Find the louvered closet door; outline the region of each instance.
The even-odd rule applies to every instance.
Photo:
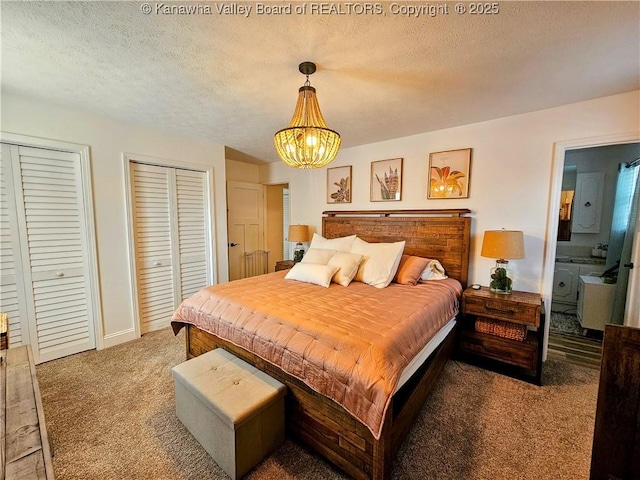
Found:
[[[208,217],[207,200],[208,192],[206,182],[206,174],[202,172],[176,169],[175,173],[178,240],[178,250],[180,273],[180,285],[175,289],[181,294],[177,296],[179,302],[194,294],[209,283],[208,267],[209,247],[211,243],[208,233]]]
[[[184,299],[211,283],[210,257],[211,253],[209,191],[207,185],[207,174],[203,172],[131,162],[133,225],[136,256],[136,272],[138,292],[138,304],[141,334],[169,326],[173,312]]]
[[[139,315],[141,323],[141,334],[169,325],[174,308],[174,280],[172,262],[172,238],[170,198],[172,194],[170,190],[169,169],[162,167],[132,163],[134,230],[136,249],[136,264],[137,270]]]
[[[9,145],[3,144],[0,170],[0,311],[7,313],[9,321],[9,347],[22,345],[23,330],[25,330],[26,343],[28,343],[28,327],[22,328],[21,322],[26,320],[26,306],[23,288],[18,286],[18,281],[22,282],[22,278],[18,279],[18,274],[22,271],[17,219],[13,186],[11,181],[12,175],[11,154]]]
[[[11,146],[14,185],[23,263],[30,266],[24,272],[24,283],[31,345],[38,363],[95,348],[95,340],[92,307],[89,303],[90,295],[90,280],[87,273],[88,263],[88,251],[84,243],[85,235],[83,192],[80,158],[79,154],[26,147]]]

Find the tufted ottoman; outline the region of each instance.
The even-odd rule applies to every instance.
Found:
[[[176,414],[191,433],[218,464],[232,479],[239,479],[247,473],[284,440],[284,403],[285,385],[222,349],[216,349],[172,368],[175,384]]]

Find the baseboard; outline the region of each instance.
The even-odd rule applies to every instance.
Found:
[[[138,338],[134,328],[129,329],[103,336],[103,348],[107,348],[136,339]]]

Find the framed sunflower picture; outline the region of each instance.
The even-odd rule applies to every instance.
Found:
[[[370,191],[370,201],[397,201],[401,200],[402,181],[402,170],[403,158],[396,158],[394,159],[384,160],[371,162]]]
[[[327,203],[333,204],[342,203],[351,203],[351,180],[352,176],[351,172],[352,168],[351,166],[342,166],[344,167],[327,168]]]
[[[429,156],[429,174],[427,184],[427,199],[438,199],[469,198],[469,192],[471,157],[472,148],[463,149],[431,153]]]

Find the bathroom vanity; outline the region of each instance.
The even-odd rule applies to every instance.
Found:
[[[586,257],[558,256],[556,260],[554,275],[554,282],[552,296],[552,311],[566,312],[567,310],[574,314],[578,303],[578,290],[580,277],[587,275],[596,276],[605,271],[605,259],[598,259]]]

